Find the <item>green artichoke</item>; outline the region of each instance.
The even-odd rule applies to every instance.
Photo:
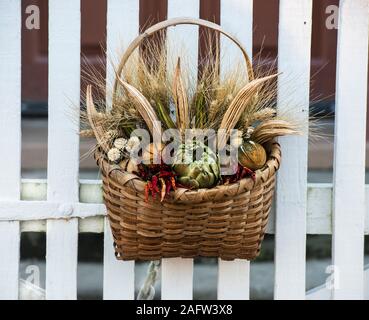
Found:
[[[192,189],[205,188],[210,188],[216,185],[220,177],[220,169],[217,155],[208,147],[202,143],[195,141],[195,142],[180,145],[174,157],[173,165],[173,169],[178,176],[178,182],[184,186]],[[199,154],[200,156],[197,160],[196,157]]]

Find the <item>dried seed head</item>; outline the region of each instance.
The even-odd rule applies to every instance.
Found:
[[[212,102],[211,100],[210,107],[215,107],[218,103],[218,101],[217,100],[213,100]]]
[[[115,139],[114,143],[114,147],[120,150],[123,150],[127,144],[127,140],[124,138],[118,138],[116,139]]]
[[[229,102],[233,100],[233,95],[232,94],[228,94],[226,97],[226,101]]]
[[[137,147],[138,149],[138,147],[140,143],[140,139],[136,136],[134,136],[130,138],[127,143],[125,147],[127,151],[127,152],[131,152],[135,150]]]
[[[107,141],[111,140],[117,137],[118,136],[118,132],[115,130],[109,130],[105,133],[105,137]]]
[[[118,162],[121,158],[122,154],[120,150],[117,148],[113,148],[109,150],[107,156],[108,154],[108,159],[113,162]]]

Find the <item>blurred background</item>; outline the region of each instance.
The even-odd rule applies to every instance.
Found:
[[[25,8],[30,5],[37,5],[40,9],[40,30],[29,30],[23,26],[22,35],[22,178],[47,178],[48,82],[48,0],[22,0],[23,22],[26,17]],[[338,5],[339,0],[313,0],[313,20],[311,62],[311,110],[325,117],[319,121],[326,138],[316,141],[309,143],[309,167],[308,178],[309,182],[331,183],[332,179],[335,91],[337,30],[326,28],[326,20],[330,13],[325,12],[328,5]],[[104,74],[106,57],[103,49],[106,43],[106,0],[81,0],[82,16],[82,58],[82,74],[87,65],[93,65]],[[79,234],[79,245],[78,295],[82,299],[100,299],[102,295],[102,274],[103,234]],[[253,55],[261,54],[262,60],[271,61],[278,57],[278,15],[279,0],[259,0],[254,2],[254,28]],[[273,263],[274,241],[273,236],[269,235],[264,242],[261,256],[251,264],[251,298],[261,299],[273,297]],[[324,269],[330,264],[331,254],[331,236],[308,236],[307,245],[307,289],[323,284],[327,276]],[[216,259],[199,259],[195,261],[194,299],[216,298]],[[23,233],[21,249],[22,264],[21,275],[26,276],[26,267],[31,264],[40,266],[42,279],[44,275],[45,249],[45,233]],[[167,18],[167,0],[140,0],[140,30]],[[200,0],[200,18],[220,23],[220,0]],[[80,178],[85,179],[95,179],[99,177],[93,157],[87,157],[80,162]],[[82,157],[94,144],[93,140],[81,139],[80,151]],[[137,288],[142,281],[145,270],[145,264],[137,264]],[[85,88],[85,82],[81,81],[81,89]],[[203,48],[200,42],[199,55]]]

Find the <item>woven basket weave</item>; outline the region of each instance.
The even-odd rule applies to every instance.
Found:
[[[281,155],[279,144],[274,141],[265,146],[268,156],[267,162],[262,169],[256,171],[255,180],[246,178],[232,184],[219,186],[209,189],[191,190],[180,188],[170,193],[163,202],[156,200],[145,201],[145,182],[135,175],[123,171],[119,166],[110,163],[101,149],[96,150],[95,159],[102,172],[103,184],[103,195],[114,239],[114,245],[117,259],[124,260],[155,260],[171,257],[219,257],[225,260],[242,259],[252,260],[259,254],[261,243],[263,239],[273,198],[275,183],[275,174],[280,165]],[[172,19],[158,24],[150,28],[133,41],[126,51],[117,70],[118,75],[122,72],[124,66],[132,52],[139,46],[143,39],[162,29],[179,24],[194,24],[210,28],[222,33],[234,41],[241,50],[245,58],[249,79],[254,79],[251,64],[246,52],[238,41],[220,29],[218,25],[203,20],[183,19]],[[118,85],[116,81],[114,88],[115,93]]]
[[[268,147],[269,158],[263,169],[256,171],[256,179],[247,178],[230,185],[221,185],[211,189],[202,189],[194,191],[181,188],[172,193],[161,204],[159,200],[151,200],[146,203],[144,192],[145,182],[135,175],[123,172],[119,166],[110,164],[102,152],[97,151],[95,155],[103,176],[103,194],[114,239],[114,244],[117,258],[124,260],[156,260],[165,257],[219,257],[225,260],[242,259],[252,260],[259,254],[261,243],[263,239],[273,198],[275,182],[275,174],[279,167],[281,157],[280,146],[276,143],[271,143]]]

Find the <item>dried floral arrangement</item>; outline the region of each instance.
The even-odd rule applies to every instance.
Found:
[[[105,81],[101,76],[89,76],[90,84],[86,91],[86,110],[82,111],[83,136],[94,136],[97,140],[95,157],[104,173],[104,195],[116,244],[117,258],[152,260],[167,256],[221,256],[226,259],[243,258],[255,258],[266,227],[259,228],[257,240],[244,236],[243,240],[257,242],[251,251],[239,249],[224,253],[215,252],[213,247],[201,251],[194,242],[204,238],[187,239],[186,245],[193,244],[193,251],[174,252],[178,244],[170,241],[180,238],[170,236],[168,251],[163,253],[163,225],[156,227],[150,209],[155,213],[163,212],[168,216],[174,215],[168,230],[172,230],[176,217],[172,204],[177,202],[181,211],[185,202],[190,208],[207,207],[221,196],[203,196],[203,190],[213,190],[226,197],[238,194],[250,198],[255,188],[257,197],[263,189],[267,195],[264,209],[259,209],[264,225],[268,214],[274,186],[274,172],[278,169],[280,157],[279,150],[275,145],[274,139],[279,136],[301,134],[301,128],[294,118],[279,115],[276,109],[277,75],[272,70],[254,66],[238,41],[214,24],[200,20],[179,19],[166,21],[152,27],[132,42],[125,52],[116,70],[116,79],[111,95],[111,108],[107,107],[105,99],[94,100],[92,88],[107,95]],[[219,69],[220,60],[218,47],[209,51],[207,57],[201,63],[201,71],[196,79],[191,78],[182,57],[169,57],[163,46],[166,40],[152,42],[148,41],[149,36],[167,27],[183,23],[202,25],[228,37],[239,46],[245,58],[246,72],[237,64],[222,75]],[[209,135],[203,140],[187,139],[186,133],[210,129],[216,132],[216,148],[211,147]],[[231,148],[237,151],[236,161],[231,166],[233,171],[223,171],[219,153],[229,154]],[[170,129],[178,134],[168,142],[163,139],[155,140],[156,135]],[[148,132],[148,141],[136,134],[138,129]],[[248,218],[236,216],[244,231]],[[169,59],[176,60],[173,73],[168,72]],[[133,216],[129,206],[135,207],[135,213],[143,211],[141,217]],[[152,224],[144,230],[139,231],[138,223]],[[144,44],[144,54],[137,54],[137,47]],[[142,241],[144,249],[140,254],[136,243]],[[129,216],[125,216],[121,209],[124,204],[129,212]],[[246,245],[237,237],[235,246]],[[163,158],[171,158],[173,162],[167,163]],[[167,148],[174,141],[175,148]],[[248,209],[245,205],[242,209],[247,213]],[[206,230],[206,225],[202,224],[202,230]],[[150,60],[147,56],[156,58]]]
[[[155,196],[159,192],[161,200],[172,190],[179,186],[193,189],[207,188],[241,179],[247,175],[253,176],[254,171],[261,168],[265,165],[267,157],[264,145],[279,136],[301,134],[298,121],[292,117],[278,116],[276,108],[276,74],[269,70],[259,70],[254,74],[255,80],[244,79],[237,65],[222,78],[217,67],[219,63],[219,56],[210,51],[204,63],[202,73],[193,92],[186,88],[179,56],[171,83],[167,73],[166,53],[162,49],[164,40],[160,40],[146,46],[146,53],[155,57],[155,68],[142,56],[136,56],[126,69],[122,69],[122,76],[118,77],[120,87],[114,98],[114,103],[111,109],[104,107],[97,112],[92,95],[92,86],[88,86],[86,93],[86,110],[81,112],[83,128],[81,136],[94,136],[97,140],[97,148],[103,149],[110,162],[118,164],[125,171],[136,174],[148,183],[146,194],[151,193]],[[162,126],[161,131],[168,129],[206,129],[223,130],[239,129],[240,135],[237,141],[239,167],[236,174],[230,177],[220,175],[220,170],[217,166],[216,154],[204,145],[205,155],[213,158],[215,165],[209,166],[208,161],[169,166],[164,164],[143,165],[130,158],[130,153],[140,146],[140,139],[130,134],[137,128],[147,129],[152,134],[155,124],[160,122]],[[143,151],[142,161],[153,159],[154,149],[165,148],[151,142]],[[194,148],[203,146],[182,144],[177,156],[185,155]],[[95,86],[105,93],[105,79],[95,78]],[[206,178],[196,173],[205,172]],[[170,110],[170,106],[174,106],[175,114]],[[104,101],[99,101],[98,105],[104,105]]]

